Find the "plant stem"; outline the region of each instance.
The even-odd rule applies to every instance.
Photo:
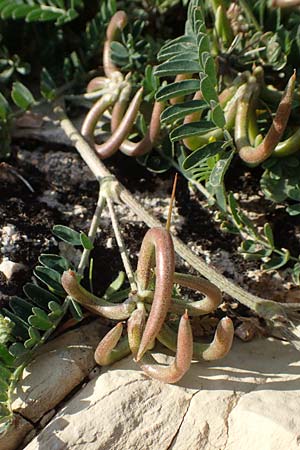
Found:
[[[113,228],[116,240],[118,245],[124,268],[128,278],[132,292],[137,292],[137,286],[135,280],[134,273],[132,269],[127,250],[122,237],[119,224],[117,218],[114,207],[113,203],[109,195],[106,199],[109,210]]]
[[[100,217],[104,208],[106,201],[101,192],[101,184],[100,184],[97,204],[96,207],[91,223],[89,231],[88,236],[91,242],[93,243],[99,226],[100,221]],[[85,269],[88,263],[88,261],[91,250],[85,248],[83,251],[78,267],[77,272],[79,275],[83,275]]]

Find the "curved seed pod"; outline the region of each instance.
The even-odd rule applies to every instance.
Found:
[[[102,97],[98,100],[96,102],[92,107],[86,116],[82,125],[81,132],[82,136],[87,139],[88,142],[94,145],[94,139],[93,134],[98,121],[106,110],[115,102],[117,98],[119,93],[110,93],[112,94],[107,94]]]
[[[168,311],[178,315],[182,315],[186,310],[191,317],[200,316],[208,313],[202,307],[201,302],[204,300],[194,301],[187,301],[181,298],[172,297],[170,306]],[[150,290],[148,294],[142,296],[143,300],[146,302],[145,306],[147,311],[151,309],[150,306],[152,304],[153,300],[154,293]]]
[[[166,230],[162,228],[152,228],[146,233],[141,246],[137,270],[137,281],[140,289],[144,290],[148,288],[151,276],[151,270],[153,266],[153,257],[155,253],[156,279],[154,298],[151,309],[142,338],[136,360],[140,360],[147,350],[149,345],[153,342],[160,330],[163,324],[171,302],[171,297],[173,285],[173,277],[175,266],[175,259],[173,241],[170,233]]]
[[[113,328],[108,332],[100,342],[97,347],[94,354],[94,358],[97,364],[103,366],[111,364],[112,351],[116,346],[122,334],[123,328],[123,324],[120,322]]]
[[[192,358],[193,348],[193,339],[192,332],[187,313],[185,313],[181,318],[178,332],[176,356],[174,362],[168,366],[162,366],[158,364],[151,358],[147,355],[144,356],[140,363],[141,369],[149,376],[165,383],[175,383],[181,379],[185,373],[189,370]]]
[[[300,149],[300,128],[298,128],[290,137],[285,140],[278,143],[274,150],[273,156],[280,157],[284,157],[295,153],[299,151]]]
[[[128,105],[132,87],[130,83],[127,83],[127,84],[122,90],[119,96],[119,97],[113,107],[111,117],[111,132],[114,133],[120,124],[124,115]]]
[[[174,82],[179,82],[184,80],[191,79],[193,74],[185,73],[183,74],[178,74],[175,78]],[[169,100],[171,105],[175,105],[176,104],[184,101],[184,97],[174,97]]]
[[[128,318],[135,308],[135,303],[131,302],[131,303],[114,304],[106,301],[103,299],[96,296],[89,292],[80,285],[77,281],[75,271],[69,270],[63,273],[61,280],[62,285],[66,292],[79,303],[84,306],[89,310],[95,313],[110,319],[123,320]]]
[[[106,77],[100,76],[93,78],[88,84],[86,90],[88,93],[101,89],[107,85],[109,81]]]
[[[161,102],[154,102],[150,123],[147,132],[143,138],[138,142],[132,142],[128,140],[125,140],[121,143],[120,148],[121,151],[128,156],[140,156],[145,154],[149,152],[153,147],[157,141],[159,137],[160,131],[160,116],[163,111],[165,107],[165,104]],[[111,129],[113,133],[119,125],[122,115],[122,109],[125,109],[123,105],[120,104],[114,115],[114,110],[112,114]]]
[[[291,111],[296,78],[295,72],[290,78],[285,91],[277,109],[273,122],[270,128],[262,142],[258,147],[254,148],[246,144],[241,146],[236,142],[239,152],[239,154],[242,160],[249,164],[259,164],[265,160],[271,155],[278,144],[286,128]],[[237,121],[238,119],[238,112],[237,114]]]
[[[220,359],[227,355],[231,348],[234,334],[234,329],[233,324],[231,319],[225,316],[218,324],[213,341],[208,347],[202,354],[202,359],[209,361]]]
[[[94,131],[97,123],[100,117],[107,108],[117,100],[118,93],[106,95],[99,99],[91,109],[86,117],[82,126],[81,133],[95,149],[101,159],[107,158],[113,155],[118,150],[120,145],[130,132],[136,117],[142,98],[143,89],[141,87],[134,97],[128,109],[119,126],[110,138],[104,143],[99,145],[94,143]]]
[[[227,48],[228,48],[233,40],[234,37],[230,22],[226,14],[226,10],[222,3],[217,8],[215,12],[215,28],[217,35],[217,37],[221,38],[222,42],[223,45]]]
[[[128,340],[130,349],[134,357],[136,357],[140,344],[146,316],[144,307],[143,309],[136,309],[131,315],[127,322]]]
[[[195,276],[187,274],[183,274],[175,272],[174,275],[174,282],[180,285],[200,292],[206,295],[204,299],[197,302],[193,302],[193,308],[201,310],[201,314],[207,314],[215,310],[220,304],[222,300],[222,295],[220,289],[212,283],[202,278]]]
[[[249,78],[249,79],[244,92],[238,102],[237,106],[237,110],[235,122],[235,132],[234,134],[236,147],[239,150],[245,146],[249,146],[248,130],[249,122],[250,112],[254,107],[257,98],[259,94],[260,87],[258,83],[256,78],[253,76]]]
[[[106,40],[104,44],[103,53],[103,67],[106,77],[110,78],[114,72],[118,72],[119,70],[113,62],[112,62],[110,54],[111,52],[110,46],[112,41],[116,40],[120,31],[124,29],[127,23],[127,16],[125,12],[120,10],[115,13],[112,17],[109,23],[106,33]]]
[[[272,7],[285,8],[289,8],[297,6],[300,6],[300,0],[272,0]]]
[[[213,341],[209,344],[194,342],[193,345],[193,358],[197,360],[205,359],[206,360],[214,360],[223,358],[230,351],[232,344],[234,334],[234,330],[231,318],[225,317],[219,323],[217,327]],[[176,351],[177,334],[168,325],[164,324],[160,332],[157,337],[158,341],[172,351]]]
[[[184,139],[184,143],[188,149],[192,150],[192,151],[203,146],[207,144],[212,140],[223,140],[224,132],[222,128],[217,128],[211,131]],[[236,111],[239,98],[242,96],[245,89],[245,84],[242,84],[237,90],[233,96],[228,102],[224,110],[225,122],[226,120],[225,129],[231,131],[235,124]]]
[[[143,88],[140,88],[135,95],[130,104],[120,124],[113,134],[111,135],[105,143],[99,145],[95,143],[94,148],[102,160],[111,156],[120,148],[122,143],[126,138],[130,132],[135,121],[142,99],[143,92]]]
[[[250,72],[246,71],[244,71],[236,76],[232,83],[231,83],[229,87],[224,88],[222,92],[220,93],[218,97],[221,107],[223,107],[224,108],[237,92],[238,88],[245,84],[248,80],[251,74]]]
[[[253,104],[249,111],[248,118],[248,133],[249,141],[251,145],[255,145],[256,139],[259,134],[259,129],[257,124],[256,109],[254,102],[255,103],[253,100]]]
[[[184,124],[191,123],[200,120],[203,112],[204,111],[200,110],[188,115],[184,118]],[[198,91],[194,94],[193,99],[194,100],[203,100],[203,96],[201,91]]]

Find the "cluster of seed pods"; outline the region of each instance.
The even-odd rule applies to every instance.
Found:
[[[96,314],[112,319],[121,321],[100,342],[95,352],[95,360],[100,365],[109,365],[131,353],[144,372],[151,377],[167,383],[175,383],[187,372],[193,359],[203,359],[209,361],[224,357],[231,348],[234,331],[231,319],[227,317],[223,318],[218,324],[213,341],[209,344],[194,343],[189,317],[203,315],[210,313],[218,307],[221,301],[221,292],[216,286],[204,279],[190,275],[175,273],[175,260],[173,242],[170,232],[163,228],[152,228],[146,233],[141,246],[136,274],[137,291],[131,293],[126,301],[120,304],[111,303],[92,294],[82,287],[77,280],[76,273],[70,270],[63,273],[62,278],[62,285],[68,294],[82,305]],[[176,352],[174,360],[169,366],[158,365],[150,353],[156,339],[169,349]],[[174,283],[201,292],[205,297],[198,301],[189,301],[172,297]],[[167,322],[170,313],[181,316],[177,334]],[[123,338],[123,321],[127,320],[127,333]],[[154,290],[150,289],[154,277],[155,285]]]
[[[225,130],[232,134],[238,154],[247,164],[258,165],[272,155],[279,157],[290,155],[300,150],[300,127],[292,131],[287,139],[281,141],[287,126],[292,107],[296,77],[295,72],[291,77],[283,94],[265,85],[263,68],[259,66],[254,69],[253,73],[247,72],[242,73],[232,82],[231,86],[224,89],[219,96],[220,103],[224,110],[226,125],[222,128],[218,128],[184,139],[185,146],[192,151],[216,140],[223,140]],[[143,98],[143,88],[140,88],[130,101],[132,87],[130,80],[130,74],[124,77],[111,59],[110,46],[127,24],[127,14],[123,11],[118,11],[111,19],[107,29],[103,53],[103,65],[105,76],[93,78],[87,86],[88,93],[99,97],[88,113],[82,126],[81,133],[87,139],[101,159],[108,158],[119,150],[129,156],[139,156],[149,152],[158,141],[160,137],[160,116],[166,106],[163,102],[154,102],[151,118],[146,135],[138,142],[132,142],[128,138],[134,126]],[[108,109],[111,109],[111,135],[103,144],[96,144],[94,135],[97,123],[101,117]],[[264,137],[260,134],[257,124],[258,114],[265,109],[265,104],[278,104],[277,110],[269,130]],[[204,110],[186,116],[183,124],[199,121]],[[176,77],[175,82],[190,78],[193,74],[183,74]],[[178,97],[170,100],[171,104],[184,102],[185,97]],[[200,90],[194,95],[194,100],[202,100],[202,94]]]
[[[300,128],[295,129],[288,138],[281,141],[283,135],[286,130],[288,122],[292,109],[296,77],[294,72],[290,78],[283,94],[266,86],[264,82],[264,72],[262,67],[256,67],[252,73],[246,72],[239,75],[229,88],[225,89],[219,96],[220,103],[224,110],[225,122],[225,128],[228,132],[232,132],[237,151],[242,160],[251,165],[258,165],[272,155],[279,157],[290,155],[300,150]],[[221,127],[214,130],[184,139],[184,145],[192,151],[206,145],[210,142],[223,139],[224,131]],[[262,110],[266,109],[265,104],[268,100],[272,103],[279,103],[270,128],[264,137],[260,134],[257,123],[258,115]],[[201,117],[201,111],[185,117],[184,123],[197,122]],[[193,99],[202,99],[201,93],[197,92]]]
[[[159,138],[160,130],[160,115],[164,108],[163,103],[155,102],[152,110],[151,119],[145,136],[139,142],[133,142],[127,139],[132,130],[138,114],[143,98],[143,87],[138,90],[130,102],[130,95],[132,90],[132,86],[130,80],[130,73],[125,78],[112,61],[110,53],[111,42],[117,39],[119,33],[123,30],[127,23],[127,14],[123,11],[117,11],[111,19],[107,29],[105,42],[103,52],[103,67],[105,76],[96,77],[90,81],[87,87],[87,93],[96,96],[100,97],[91,108],[84,121],[81,129],[81,133],[93,147],[100,158],[103,159],[110,157],[119,150],[129,156],[140,156],[150,151]],[[95,143],[95,129],[98,122],[106,111],[111,108],[111,135],[104,143],[100,144]]]

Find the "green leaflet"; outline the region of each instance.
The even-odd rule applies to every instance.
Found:
[[[66,270],[70,268],[72,268],[69,262],[63,257],[58,255],[52,254],[41,254],[39,258],[39,262],[45,267],[52,269],[60,273],[61,274]]]
[[[34,271],[34,275],[41,281],[48,286],[49,289],[53,292],[59,295],[65,295],[65,292],[61,285],[61,277],[60,273],[52,269],[50,269],[46,267],[40,266],[36,266],[35,270]]]
[[[125,273],[122,271],[120,271],[116,279],[109,285],[104,294],[104,298],[106,299],[110,299],[111,294],[112,295],[120,289],[123,284],[125,280]]]
[[[53,228],[53,234],[58,237],[62,240],[72,245],[81,245],[81,242],[80,233],[66,226],[62,225],[55,225]]]
[[[201,100],[195,100],[193,101],[188,101],[176,104],[169,107],[165,109],[161,115],[161,123],[171,123],[177,120],[184,118],[186,115],[203,110],[208,107],[205,102]]]
[[[222,150],[223,141],[217,141],[207,144],[206,146],[202,147],[199,149],[194,151],[184,160],[183,165],[183,169],[185,170],[189,170],[198,166],[201,165],[202,161],[206,160],[208,158],[216,155],[220,153]]]
[[[191,136],[195,136],[210,132],[216,129],[215,124],[212,122],[204,120],[200,120],[202,121],[194,122],[190,123],[181,125],[174,129],[170,134],[170,138],[172,142],[174,142]]]
[[[181,58],[183,59],[167,61],[157,66],[154,72],[154,75],[160,77],[175,76],[180,74],[191,73],[195,73],[199,72],[200,68],[199,63],[195,61],[190,60]]]
[[[227,171],[229,167],[234,155],[234,151],[232,150],[226,152],[217,162],[213,169],[209,179],[209,185],[210,191],[215,195],[218,204],[222,211],[226,211],[227,202],[226,199],[226,193],[224,183],[224,178]]]
[[[27,283],[23,288],[23,290],[26,296],[36,305],[45,310],[48,310],[48,305],[50,301],[59,302],[59,298],[52,293],[45,289],[35,284],[31,283]]]
[[[156,94],[156,101],[165,101],[170,99],[187,95],[194,93],[200,89],[200,80],[193,79],[190,79],[172,83],[163,86],[159,88]]]
[[[11,95],[12,99],[17,106],[24,110],[26,110],[31,106],[33,105],[35,101],[33,96],[29,90],[29,89],[25,87],[22,83],[18,82],[14,82],[13,85]]]

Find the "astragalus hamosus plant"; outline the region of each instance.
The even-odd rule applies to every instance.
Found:
[[[107,189],[104,194],[109,208],[117,241],[122,252],[122,257],[131,286],[131,290],[127,299],[121,304],[111,303],[94,295],[81,286],[74,271],[65,271],[62,277],[62,285],[68,294],[88,309],[102,316],[120,321],[100,342],[95,352],[95,361],[101,365],[108,365],[131,353],[144,372],[151,377],[167,383],[175,383],[187,372],[193,359],[210,361],[224,357],[230,350],[234,331],[231,319],[227,317],[223,318],[218,324],[213,341],[209,344],[201,344],[193,341],[192,329],[189,320],[189,316],[198,316],[211,313],[219,306],[222,297],[219,289],[210,282],[202,278],[187,274],[183,274],[175,272],[175,257],[172,236],[168,229],[159,227],[151,228],[145,235],[141,246],[136,273],[132,271],[118,227],[113,205]],[[156,363],[151,354],[156,339],[169,349],[177,352],[174,360],[169,366],[162,366]],[[195,290],[203,294],[204,298],[198,301],[191,301],[173,296],[175,284]],[[170,313],[177,315],[180,319],[177,332],[168,323]],[[123,329],[123,323],[127,319],[127,334],[122,337]]]

